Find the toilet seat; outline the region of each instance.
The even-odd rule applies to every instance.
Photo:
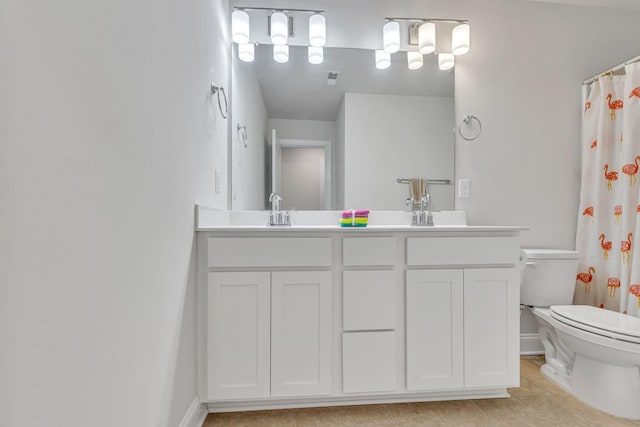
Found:
[[[551,317],[556,320],[567,325],[592,333],[609,338],[632,343],[640,344],[640,318],[625,315],[612,311],[585,305],[562,305],[562,306],[551,306]]]

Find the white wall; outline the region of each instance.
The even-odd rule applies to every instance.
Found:
[[[453,98],[438,97],[376,95],[347,93],[345,97],[344,190],[344,208],[364,208],[378,210],[405,210],[405,198],[410,197],[409,185],[396,183],[397,178],[453,179]],[[432,202],[429,208],[433,210],[453,210],[454,204],[451,185],[429,185],[428,190],[432,197]],[[452,159],[448,163],[442,159]]]
[[[244,63],[234,56],[232,71],[232,108],[231,153],[233,178],[232,183],[232,208],[242,210],[261,210],[266,208],[266,166],[269,135],[267,128],[268,119],[266,107],[263,99],[261,89],[256,77],[254,67],[249,63]],[[247,146],[241,141],[237,128],[237,123],[246,127],[247,137]],[[237,55],[237,46],[234,44],[234,55]]]
[[[580,181],[580,153],[581,81],[595,73],[637,54],[640,27],[637,23],[640,11],[568,6],[544,3],[501,1],[493,0],[494,7],[470,7],[467,15],[472,22],[472,48],[470,53],[460,59],[456,68],[456,108],[458,120],[466,114],[474,114],[483,121],[483,133],[476,143],[457,142],[457,177],[471,179],[471,198],[457,200],[457,208],[466,210],[471,224],[527,224],[532,230],[522,234],[522,246],[530,247],[574,248]]]
[[[227,125],[208,96],[210,80],[228,87],[227,12],[224,1],[160,2],[127,1],[87,2],[77,0],[43,1],[6,0],[0,8],[0,83],[0,288],[0,425],[10,427],[66,426],[176,427],[196,395],[194,241],[193,220],[195,203],[226,207],[226,181],[220,194],[214,194],[213,177],[216,166],[226,178]]]

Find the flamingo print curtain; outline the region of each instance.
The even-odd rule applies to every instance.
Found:
[[[583,110],[582,149],[582,182],[576,242],[576,248],[580,253],[578,272],[576,279],[575,303],[592,305],[640,317],[640,251],[636,247],[636,237],[640,237],[640,183],[637,176],[640,164],[640,62],[626,66],[625,75],[602,77],[593,83]]]

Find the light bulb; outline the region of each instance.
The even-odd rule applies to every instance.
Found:
[[[252,43],[247,43],[243,44],[239,44],[238,47],[238,55],[241,60],[245,62],[253,62],[254,60],[254,44]]]
[[[391,63],[390,54],[388,53],[383,50],[375,50],[375,60],[376,68],[379,69],[386,69],[390,67]]]
[[[308,49],[308,59],[310,63],[315,65],[320,64],[323,62],[323,49],[324,48],[320,47],[309,46]]]
[[[383,43],[384,51],[388,53],[394,53],[398,51],[400,47],[400,33],[399,22],[389,21],[384,25],[383,30]]]
[[[326,20],[324,16],[320,14],[313,14],[309,19],[309,45],[315,47],[323,47],[326,43]]]
[[[451,53],[445,53],[439,52],[438,57],[439,69],[443,71],[448,70],[454,67],[455,63],[455,58],[453,54]]]
[[[279,63],[284,63],[288,62],[289,56],[289,46],[287,45],[273,45],[273,56],[275,61]]]
[[[423,23],[419,28],[419,32],[418,37],[419,37],[418,48],[419,52],[423,54],[430,54],[434,52],[436,48],[436,31],[435,24],[431,22]]]
[[[245,12],[241,10],[235,10],[232,14],[232,38],[233,42],[240,44],[245,44],[249,42],[250,36],[250,24],[249,15]]]
[[[462,55],[468,52],[470,47],[470,28],[468,24],[462,23],[453,28],[452,33],[452,51],[454,55]]]
[[[408,53],[407,51],[407,56],[408,66],[409,70],[416,70],[422,67],[423,63],[423,55],[419,52],[409,51]]]
[[[271,40],[274,45],[286,45],[288,40],[288,19],[287,15],[281,12],[274,12],[270,18],[270,34]]]

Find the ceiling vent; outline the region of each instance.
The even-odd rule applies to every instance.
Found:
[[[329,86],[336,86],[337,82],[339,78],[339,72],[333,72],[329,71],[327,74],[327,78],[326,85]]]

